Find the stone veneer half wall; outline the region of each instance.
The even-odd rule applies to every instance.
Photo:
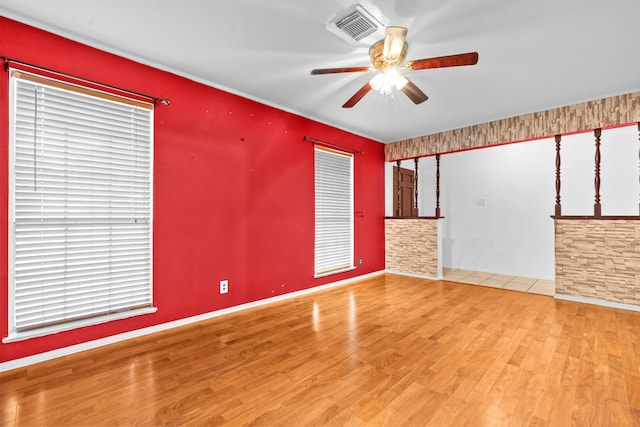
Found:
[[[509,118],[395,142],[385,146],[385,161],[405,159],[440,153],[444,153],[499,144],[536,139],[556,135],[627,124],[640,121],[640,91],[621,95]]]
[[[440,263],[439,219],[399,218],[385,218],[385,255],[386,269],[394,272],[405,273],[436,279],[442,279],[442,269]]]
[[[593,219],[567,220],[555,219],[556,293],[560,295],[566,295],[640,306],[640,220]]]

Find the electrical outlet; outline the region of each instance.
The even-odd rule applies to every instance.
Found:
[[[362,257],[359,257],[358,260],[358,265],[361,266],[363,262],[363,261]]]
[[[229,281],[227,280],[221,280],[220,283],[220,294],[224,294],[228,293],[229,287]]]

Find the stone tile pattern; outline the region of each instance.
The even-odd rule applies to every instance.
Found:
[[[509,118],[395,142],[385,145],[385,157],[386,161],[411,158],[439,153],[444,153],[511,142],[523,141],[598,128],[632,123],[640,121],[640,91],[621,95]]]
[[[567,220],[557,219],[555,223],[556,293],[627,304],[640,305],[640,221],[628,220]]]
[[[386,269],[408,273],[419,274],[438,278],[438,219],[385,219],[385,259]]]

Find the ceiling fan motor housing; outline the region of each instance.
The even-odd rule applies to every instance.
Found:
[[[391,59],[384,56],[384,40],[380,40],[371,46],[369,53],[370,59],[373,66],[376,70],[383,71],[392,68],[399,68],[405,61],[408,49],[408,46],[406,42],[404,43],[401,51],[397,58]]]

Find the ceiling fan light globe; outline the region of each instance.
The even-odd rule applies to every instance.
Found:
[[[400,74],[397,68],[392,68],[385,71],[385,80],[389,86],[394,86],[399,90],[403,88],[408,82],[407,78]]]
[[[377,73],[370,81],[370,85],[372,88],[374,90],[382,93],[382,89],[384,85],[385,81],[385,77],[383,73]]]
[[[405,87],[408,82],[408,79],[405,77],[401,75],[397,76],[399,77],[394,83],[395,87],[399,90],[401,90]]]
[[[372,89],[382,94],[391,94],[394,87],[400,91],[408,82],[407,78],[400,74],[398,70],[394,68],[391,68],[377,74],[371,79],[369,83]]]

